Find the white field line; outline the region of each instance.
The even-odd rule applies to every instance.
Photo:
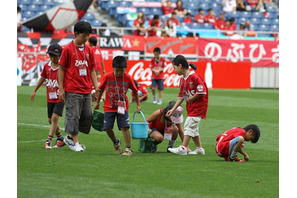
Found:
[[[50,128],[50,125],[42,125],[34,124],[20,123],[16,123],[19,125],[28,126],[42,128]],[[16,143],[26,143],[41,142],[46,141],[46,139],[41,139],[43,140],[37,140],[23,141],[19,141]],[[62,130],[64,130],[64,128],[59,128]]]

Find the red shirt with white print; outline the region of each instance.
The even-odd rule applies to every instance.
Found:
[[[211,15],[206,15],[205,18],[205,20],[208,21],[206,22],[211,24],[214,25],[216,24],[216,16],[215,15],[209,16]]]
[[[132,76],[126,73],[124,73],[123,77],[115,77],[114,72],[110,72],[106,74],[102,80],[100,86],[99,84],[99,89],[103,91],[106,90],[106,98],[104,104],[104,112],[117,112],[118,105],[118,101],[125,101],[126,105],[126,107],[125,111],[128,111],[129,105],[128,98],[126,95],[128,89],[132,89],[132,92],[136,92],[138,91],[134,83]]]
[[[58,71],[59,67],[55,68],[55,69],[51,67],[52,63],[51,61],[47,63],[46,63],[41,74],[41,78],[45,79],[45,83],[47,88],[47,102],[53,103],[57,103],[61,102],[59,99],[59,95],[58,76]]]
[[[88,45],[84,45],[84,47],[80,48],[75,45],[73,41],[63,48],[62,55],[61,53],[61,58],[58,64],[65,67],[64,76],[63,86],[65,91],[75,93],[86,94],[90,94],[92,90],[93,82],[91,81],[90,70],[95,67],[94,60],[93,50]]]
[[[188,116],[195,117],[201,116],[204,119],[206,119],[206,115],[208,106],[208,89],[204,80],[197,74],[193,71],[191,71],[189,75],[185,78],[182,77],[180,81],[180,89],[179,93],[178,98],[182,98],[185,100],[189,99],[188,98],[197,94],[201,95],[200,97],[191,103],[187,102],[186,107],[188,114]]]
[[[151,60],[150,67],[152,69],[158,69],[165,68],[165,58],[162,57],[158,62],[154,59],[156,58],[152,58]],[[154,79],[158,80],[160,79],[164,79],[164,73],[162,70],[157,76],[152,70],[152,74],[151,78]]]
[[[195,22],[202,24],[205,22],[205,15],[201,15],[197,14],[194,19]]]

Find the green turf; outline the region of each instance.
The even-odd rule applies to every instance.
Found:
[[[102,197],[223,197],[279,197],[279,90],[209,90],[209,106],[206,120],[202,120],[200,127],[201,140],[206,152],[206,156],[179,156],[166,153],[167,143],[166,141],[159,145],[157,154],[145,154],[137,152],[138,140],[132,140],[133,157],[116,156],[112,143],[104,132],[96,132],[93,128],[89,135],[79,134],[80,142],[87,147],[86,151],[78,153],[72,151],[66,146],[60,149],[46,150],[43,147],[48,134],[49,126],[47,119],[46,96],[45,88],[41,87],[36,95],[35,102],[30,102],[30,95],[35,87],[18,87],[18,96],[17,101],[18,105],[17,120],[18,124],[17,147],[17,191],[18,197]],[[258,144],[245,143],[245,151],[250,155],[250,161],[245,163],[238,163],[226,162],[215,154],[215,140],[218,135],[233,127],[243,127],[249,124],[257,124],[261,130],[261,136]],[[171,100],[176,100],[179,89],[165,89],[162,108]],[[161,106],[153,105],[151,97],[141,106],[146,117]],[[129,109],[130,121],[137,105],[132,104]],[[122,133],[116,130],[116,135],[124,142]],[[61,127],[64,128],[64,116],[59,121]],[[174,146],[181,145],[180,137]],[[137,115],[135,120],[140,121],[142,116]],[[190,148],[194,149],[194,143],[190,142]],[[181,104],[185,109],[185,103]]]

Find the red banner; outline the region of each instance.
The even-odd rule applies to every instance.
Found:
[[[279,66],[279,41],[272,41],[250,40],[235,40],[215,39],[211,39],[199,38],[197,42],[198,42],[198,56],[205,56],[213,61],[226,62],[240,63],[247,62],[251,62],[253,67],[272,67]],[[244,59],[245,56],[249,59]]]
[[[196,71],[197,74],[203,78],[206,82],[209,88],[220,88],[243,89],[250,89],[250,81],[251,63],[235,63],[205,62],[190,62],[194,64],[199,68]],[[128,66],[126,72],[130,74],[138,83],[146,85],[148,88],[151,84],[151,75],[152,73],[149,67],[150,61],[139,60],[139,61],[128,61]],[[164,72],[165,72],[164,87],[173,87],[178,88],[181,76],[177,75],[174,70],[171,62],[166,62]],[[114,70],[111,68],[112,60],[107,60],[105,63],[106,72],[110,72]]]
[[[197,55],[197,45],[196,38],[185,38],[177,37],[179,38],[169,37],[147,37],[145,40],[145,47],[146,53],[152,55],[155,47],[159,47],[161,49],[161,53],[165,53],[166,54],[176,56],[174,55],[182,54],[186,57],[190,55],[192,57]]]

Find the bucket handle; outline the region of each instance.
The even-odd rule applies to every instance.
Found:
[[[146,123],[145,117],[143,113],[142,112],[141,110],[140,112],[144,120],[144,123]],[[138,112],[136,111],[135,110],[133,117],[133,122],[135,122],[135,114]]]

